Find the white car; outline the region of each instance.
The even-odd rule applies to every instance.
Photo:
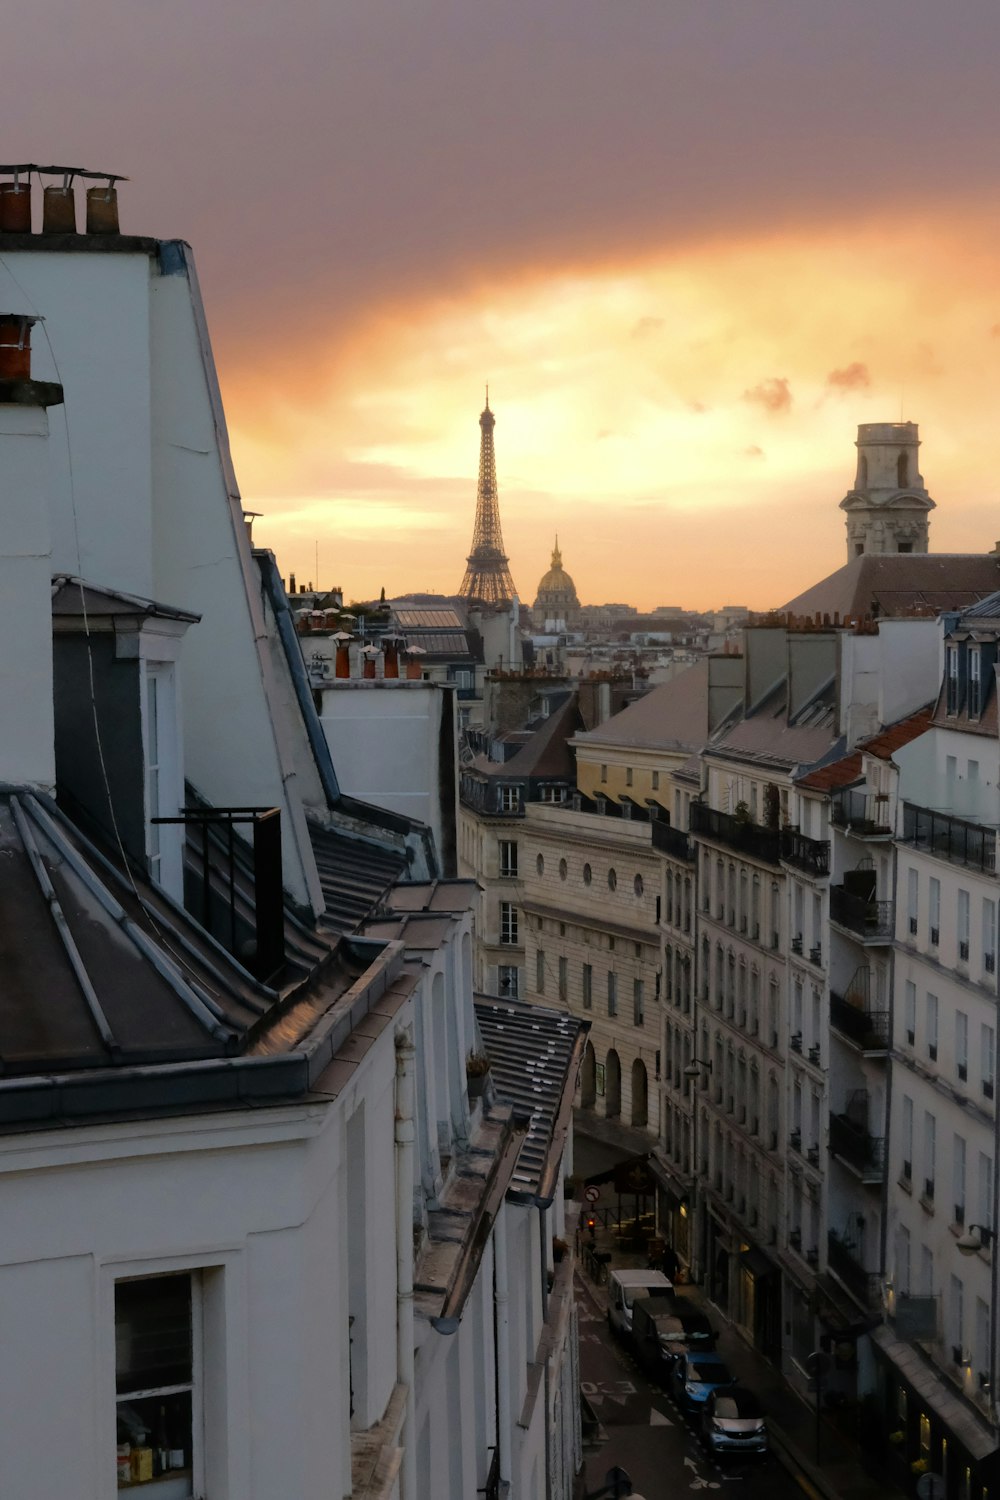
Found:
[[[620,1339],[629,1340],[632,1334],[632,1309],[635,1299],[660,1298],[673,1298],[673,1284],[662,1272],[638,1269],[619,1269],[611,1272],[608,1285],[609,1293],[608,1318],[609,1327]]]

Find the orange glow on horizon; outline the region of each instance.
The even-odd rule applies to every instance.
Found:
[[[1000,533],[992,495],[994,402],[1000,368],[999,250],[991,216],[969,207],[945,229],[922,217],[824,227],[687,246],[639,262],[566,274],[518,271],[416,305],[379,308],[351,330],[327,334],[319,309],[315,346],[279,378],[237,358],[223,381],[244,503],[264,513],[254,533],[302,583],[312,578],[318,540],[321,581],[358,598],[416,590],[455,592],[472,534],[483,384],[488,376],[494,408],[502,521],[513,574],[526,603],[547,568],[555,530],[582,601],[708,607],[734,602],[761,608],[782,602],[846,561],[843,518],[836,506],[853,479],[856,423],[904,417],[920,422],[924,479],[938,506],[931,519],[932,550],[986,552]]]

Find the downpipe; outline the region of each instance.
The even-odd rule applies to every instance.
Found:
[[[395,1157],[397,1280],[397,1378],[405,1390],[404,1416],[400,1438],[402,1451],[401,1474],[401,1500],[416,1500],[417,1488],[414,1378],[415,1364],[414,1333],[413,1232],[414,1142],[414,1068],[415,1048],[410,1030],[401,1030],[396,1033],[395,1125],[394,1130]]]

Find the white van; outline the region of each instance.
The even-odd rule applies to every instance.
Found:
[[[611,1272],[608,1285],[609,1291],[608,1319],[609,1327],[620,1339],[630,1339],[632,1330],[632,1307],[635,1299],[656,1298],[673,1298],[673,1284],[662,1272],[645,1269],[618,1269]]]

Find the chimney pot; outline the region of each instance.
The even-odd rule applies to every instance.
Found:
[[[31,369],[30,329],[35,319],[15,314],[0,314],[0,379],[19,380],[31,380]]]
[[[31,234],[31,196],[30,183],[16,181],[0,183],[0,232]]]
[[[89,188],[86,195],[86,230],[88,234],[101,235],[116,235],[120,234],[119,223],[117,189],[110,183],[103,187],[97,186]]]
[[[45,186],[43,196],[43,234],[76,234],[76,210],[74,189],[70,183],[62,186],[52,185]]]

